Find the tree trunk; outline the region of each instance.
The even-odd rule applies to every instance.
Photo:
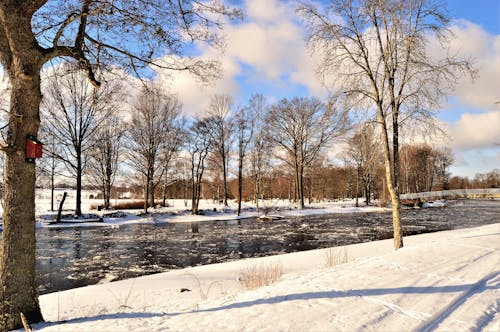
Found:
[[[303,167],[298,163],[296,163],[296,185],[297,205],[298,209],[302,210],[304,207],[304,202],[303,181]]]
[[[81,216],[82,212],[81,211],[81,204],[82,182],[82,169],[81,154],[81,150],[82,149],[78,148],[76,149],[77,159],[76,180],[76,204],[75,213],[77,216]]]
[[[11,93],[8,136],[7,141],[8,146],[5,150],[5,181],[2,242],[2,247],[0,257],[0,330],[5,331],[22,327],[20,316],[21,311],[29,322],[38,322],[43,320],[39,306],[36,279],[35,240],[35,164],[26,162],[25,149],[25,142],[28,135],[37,136],[40,121],[39,116],[39,106],[41,98],[39,68],[34,68],[35,56],[31,54],[25,54],[25,62],[18,59],[8,70],[12,89]]]
[[[381,136],[383,144],[383,148],[385,171],[385,177],[389,194],[391,199],[393,224],[394,240],[394,246],[396,250],[403,247],[403,235],[400,216],[400,204],[399,189],[396,184],[397,184],[396,180],[399,175],[399,171],[398,171],[395,163],[398,162],[398,153],[393,151],[393,159],[391,156],[391,150],[389,146],[387,126],[385,124],[385,119],[381,110],[379,108],[378,115],[379,121],[382,127]],[[397,137],[393,138],[393,147],[397,147],[398,142]]]
[[[243,169],[243,157],[240,155],[238,167],[238,206],[237,213],[238,217],[241,213],[242,194],[243,180],[243,173],[242,175]]]
[[[223,161],[223,184],[224,188],[223,189],[224,193],[223,203],[226,208],[228,205],[228,200],[227,202],[228,194],[227,173],[227,169],[226,160],[227,158],[224,153],[222,163]]]
[[[150,180],[148,175],[145,180],[144,191],[144,213],[148,213],[149,201],[148,203],[149,195],[149,189],[150,187],[149,182]]]
[[[254,198],[255,196],[256,211],[259,212],[259,208],[260,190],[260,181],[258,175],[255,180],[255,193]]]

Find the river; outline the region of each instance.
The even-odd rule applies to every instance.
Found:
[[[41,294],[93,284],[128,278],[192,266],[216,263],[250,257],[264,256],[378,240],[392,237],[392,221],[390,213],[348,213],[316,216],[298,217],[268,222],[260,222],[254,219],[189,223],[135,224],[110,227],[43,228],[37,230],[37,262],[39,290]],[[460,200],[441,208],[403,210],[402,222],[405,235],[477,226],[500,222],[500,200]]]

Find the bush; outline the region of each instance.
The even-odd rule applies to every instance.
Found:
[[[249,265],[245,267],[240,271],[239,282],[247,289],[253,289],[268,285],[269,285],[280,279],[283,273],[281,264],[276,262],[271,263],[267,264],[262,263],[260,264]]]
[[[332,267],[341,264],[347,263],[348,261],[348,256],[347,251],[345,247],[340,247],[342,248],[328,248],[325,252],[326,266],[328,267]]]

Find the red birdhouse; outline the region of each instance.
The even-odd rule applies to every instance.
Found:
[[[39,141],[34,136],[30,135],[26,138],[26,161],[29,162],[34,163],[36,158],[41,158],[43,153],[43,144]]]

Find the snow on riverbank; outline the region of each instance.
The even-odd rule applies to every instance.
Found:
[[[257,212],[253,203],[247,202],[242,205],[242,215],[236,216],[237,202],[231,200],[228,207],[215,203],[211,200],[200,200],[201,215],[191,215],[189,208],[184,200],[168,200],[169,207],[149,208],[149,214],[143,215],[141,210],[121,210],[114,216],[106,216],[118,211],[102,211],[91,210],[91,206],[96,206],[102,203],[102,200],[92,199],[83,199],[82,204],[82,210],[86,213],[92,213],[95,219],[102,217],[103,222],[84,222],[84,218],[74,223],[68,223],[48,224],[55,219],[56,212],[50,212],[50,201],[44,196],[39,196],[36,201],[37,219],[37,227],[49,227],[53,228],[68,227],[111,226],[115,227],[124,224],[147,223],[182,222],[199,222],[215,220],[232,220],[246,218],[259,217],[266,213],[286,217],[328,214],[333,213],[374,212],[385,212],[391,210],[375,206],[365,206],[361,203],[359,207],[355,207],[354,200],[318,203],[309,204],[304,210],[297,210],[292,203],[286,200],[269,200],[261,202],[261,211]],[[65,207],[71,209],[74,205],[74,195],[70,195]],[[65,210],[63,214],[72,213]]]
[[[425,234],[405,238],[405,247],[398,251],[392,251],[392,239],[346,246],[349,263],[326,268],[328,249],[317,250],[196,267],[99,285],[95,285],[41,296],[40,301],[45,319],[50,322],[34,325],[36,331],[242,331],[347,331],[360,330],[393,331],[424,330],[477,330],[500,331],[500,223],[480,227]],[[281,266],[284,275],[274,284],[253,290],[246,290],[238,281],[241,271],[250,266],[262,266]],[[181,293],[183,287],[190,290]]]

